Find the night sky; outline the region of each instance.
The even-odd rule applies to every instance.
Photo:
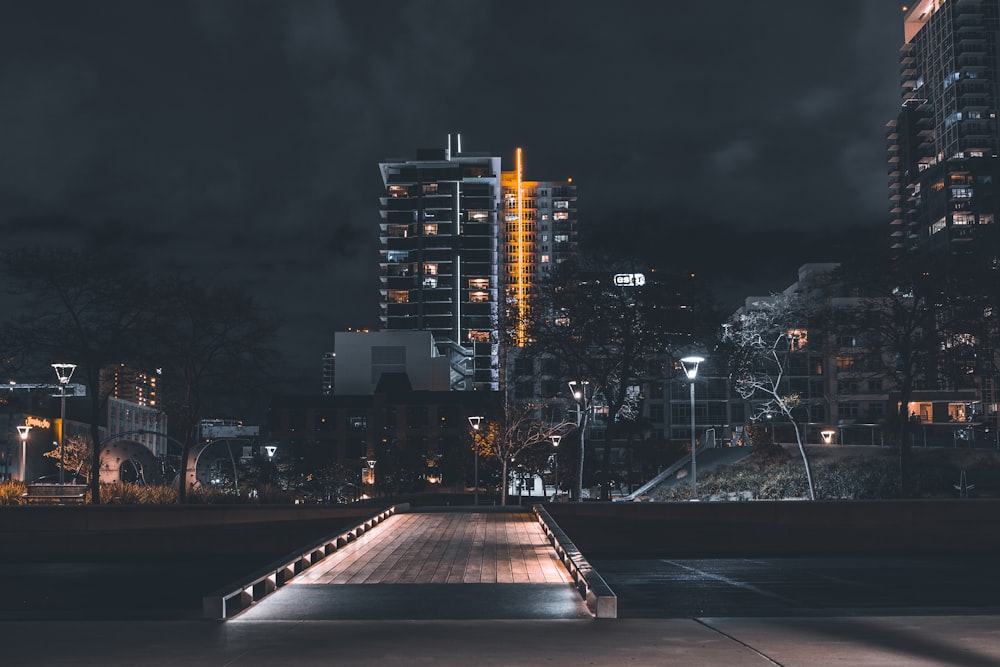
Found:
[[[729,298],[783,289],[803,262],[843,260],[859,238],[875,244],[888,221],[884,127],[899,107],[898,49],[902,42],[902,14],[895,0],[768,0],[764,2],[518,2],[452,1],[372,2],[217,0],[35,0],[0,4],[0,237],[5,248],[44,243],[83,248],[111,244],[156,269],[245,284],[286,322],[281,343],[288,373],[302,377],[301,391],[318,391],[320,354],[332,348],[333,332],[351,327],[377,327],[378,161],[414,157],[417,148],[444,147],[448,132],[462,132],[464,149],[500,155],[508,168],[516,145],[525,149],[525,176],[533,180],[573,178],[578,187],[578,213],[584,245],[642,256],[663,269],[699,273]]]

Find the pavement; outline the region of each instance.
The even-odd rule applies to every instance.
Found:
[[[206,563],[203,572],[192,561],[172,570],[164,563],[135,563],[117,572],[110,563],[60,563],[33,570],[24,563],[4,563],[0,575],[0,598],[54,589],[47,576],[61,573],[57,595],[48,604],[33,599],[30,614],[18,616],[16,603],[0,622],[0,665],[142,666],[371,665],[644,665],[919,666],[939,665],[980,667],[1000,665],[1000,588],[995,555],[865,558],[603,559],[592,563],[618,595],[619,619],[593,619],[563,572],[551,571],[553,557],[529,514],[451,511],[447,513],[397,515],[228,622],[199,620],[176,602],[185,572],[205,578],[219,563]],[[66,609],[65,582],[84,584],[86,593]],[[148,617],[159,598],[168,601],[155,618]]]
[[[118,666],[255,667],[331,665],[345,664],[359,666],[544,665],[548,666],[619,665],[704,667],[735,666],[835,667],[942,666],[994,667],[1000,663],[1000,616],[941,617],[937,616],[797,618],[718,618],[706,617],[678,619],[593,620],[450,620],[309,621],[151,622],[0,622],[0,651],[5,665],[99,667]]]

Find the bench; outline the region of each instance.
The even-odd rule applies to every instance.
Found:
[[[28,483],[27,491],[23,496],[28,503],[67,504],[74,503],[81,504],[85,502],[88,485],[78,484],[35,483]]]

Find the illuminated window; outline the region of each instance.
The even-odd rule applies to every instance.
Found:
[[[856,360],[854,356],[847,355],[845,356],[837,356],[836,361],[837,369],[843,371],[849,371],[854,369],[856,364]]]
[[[554,208],[559,209],[568,209],[569,205],[569,201],[555,201],[553,204]]]
[[[425,236],[426,235],[438,235],[438,224],[434,223],[425,223],[423,226]]]
[[[958,212],[953,215],[953,225],[968,225],[975,224],[975,215],[971,213],[966,213]]]
[[[434,276],[426,276],[423,280],[423,286],[426,288],[436,288],[438,285],[438,278]]]
[[[401,303],[407,303],[409,300],[409,292],[406,290],[388,290],[388,299],[390,302]]]
[[[489,212],[485,210],[469,210],[467,214],[468,219],[479,222],[489,220]]]
[[[468,331],[468,337],[469,341],[478,342],[490,342],[490,331],[472,330]]]
[[[541,263],[546,264],[544,263],[549,263],[550,259],[550,256],[546,254],[542,254],[540,259]]]
[[[966,187],[952,187],[952,197],[958,199],[965,199],[973,197],[973,189]]]
[[[433,194],[438,192],[438,183],[432,183],[430,184],[423,184],[422,188],[424,194]]]
[[[808,340],[808,332],[804,329],[790,329],[787,333],[790,349],[793,351],[798,351],[804,349]]]
[[[408,196],[408,189],[406,186],[396,185],[392,185],[388,187],[389,196],[395,198],[404,197]]]
[[[470,288],[480,290],[486,290],[489,286],[489,278],[470,278],[468,282]]]
[[[569,241],[569,237],[568,234],[554,234],[554,241],[557,243],[565,243]]]
[[[568,220],[569,216],[569,212],[557,212],[553,214],[553,220]]]
[[[439,265],[436,263],[424,263],[424,271],[425,275],[438,275],[439,271]]]
[[[403,238],[407,237],[408,233],[408,227],[405,225],[393,224],[387,226],[387,233],[389,237]]]
[[[479,302],[487,302],[489,297],[488,293],[483,291],[474,291],[469,293],[469,300],[474,303]]]

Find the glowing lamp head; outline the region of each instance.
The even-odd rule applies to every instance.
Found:
[[[554,446],[558,447],[563,436],[559,435],[554,435],[550,437],[552,441]]]
[[[51,364],[56,373],[59,383],[63,385],[68,384],[76,368],[76,364],[66,363],[55,363]]]
[[[472,429],[476,431],[480,429],[483,418],[482,416],[469,416],[468,420]]]
[[[696,379],[699,366],[699,364],[705,361],[703,357],[695,355],[692,355],[679,359],[683,370],[688,380],[692,381]]]

